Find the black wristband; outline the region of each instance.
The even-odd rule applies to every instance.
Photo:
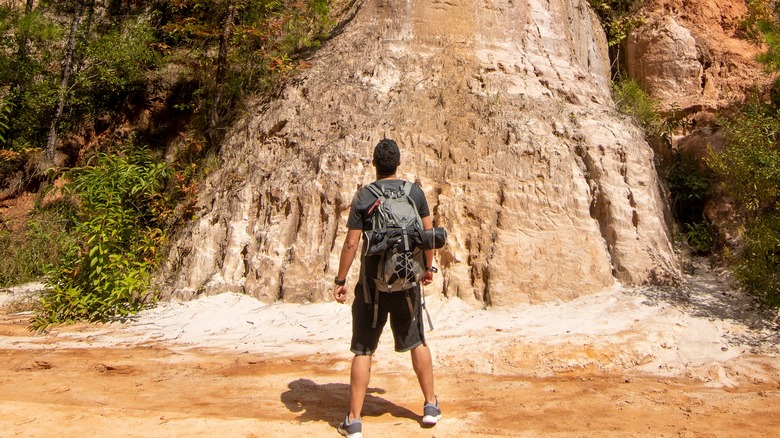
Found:
[[[344,286],[346,283],[346,278],[341,280],[340,281],[338,277],[335,277],[334,281],[335,285],[342,286]]]

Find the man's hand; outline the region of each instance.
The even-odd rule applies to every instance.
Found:
[[[342,304],[345,303],[347,296],[347,289],[345,285],[339,286],[337,285],[334,289],[332,294],[334,298],[337,302]]]
[[[427,285],[431,283],[433,280],[433,272],[426,270],[424,274],[423,278],[421,282],[423,285]]]

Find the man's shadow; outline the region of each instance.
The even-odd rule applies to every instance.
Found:
[[[349,384],[333,383],[318,384],[309,379],[301,378],[288,383],[289,390],[281,394],[281,400],[290,411],[302,413],[296,419],[302,421],[325,421],[335,427],[342,421],[349,411]],[[385,389],[368,387],[361,417],[374,416],[379,416],[387,413],[395,417],[409,419],[419,423],[421,417],[407,408],[399,406],[385,399],[374,394],[385,394]]]

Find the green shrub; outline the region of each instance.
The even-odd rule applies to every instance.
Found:
[[[623,80],[612,84],[613,94],[618,109],[622,112],[633,117],[644,129],[648,136],[660,136],[665,129],[665,122],[659,111],[657,102],[650,98],[636,81],[632,80]]]
[[[696,222],[702,219],[704,203],[710,191],[710,182],[711,176],[706,168],[702,169],[697,164],[697,160],[693,157],[679,153],[673,153],[669,163],[664,170],[665,178],[672,196],[672,203],[676,214],[680,221],[684,223]]]
[[[733,271],[738,282],[744,287],[747,292],[756,297],[769,306],[780,307],[780,215],[777,211],[750,223],[746,232],[744,245],[740,250],[734,261]]]
[[[711,155],[708,162],[711,167],[722,179],[722,185],[729,194],[734,197],[750,218],[756,218],[777,209],[778,196],[780,196],[780,149],[777,144],[780,139],[780,118],[775,108],[758,102],[754,102],[747,105],[731,117],[721,119],[727,143],[722,153]]]
[[[710,181],[712,177],[706,166],[700,166],[695,157],[674,152],[662,168],[661,173],[665,178],[671,197],[672,209],[676,219],[680,225],[683,239],[695,254],[708,254],[712,251],[715,240],[715,232],[706,220],[704,213],[705,203],[710,194]]]
[[[45,207],[41,207],[34,210],[21,233],[11,231],[6,224],[0,224],[0,287],[6,287],[23,283],[42,280],[49,267],[57,263],[65,248],[71,243],[70,230],[72,223],[72,205],[62,202],[56,202]]]
[[[61,61],[60,46],[57,42],[62,36],[64,30],[60,24],[37,11],[25,14],[16,6],[0,6],[0,80],[0,84],[8,87],[2,100],[7,103],[8,125],[0,142],[1,148],[19,150],[44,145],[48,129],[49,117],[53,112],[59,81],[59,74],[54,66]]]
[[[706,221],[702,220],[703,221],[696,222],[684,223],[682,226],[682,233],[685,241],[693,252],[692,253],[702,255],[711,253],[715,242],[715,233],[711,226]]]
[[[162,194],[169,175],[168,166],[163,162],[155,162],[146,150],[136,150],[123,155],[101,154],[94,158],[95,165],[71,170],[66,175],[70,181],[63,187],[63,194],[78,206],[76,213],[75,237],[56,266],[49,273],[46,290],[42,297],[40,309],[31,326],[35,329],[42,329],[50,324],[67,323],[79,320],[104,321],[134,313],[151,303],[153,299],[148,294],[150,275],[156,263],[156,253],[164,239],[163,225],[160,218],[165,216],[169,209]]]
[[[744,220],[744,238],[741,246],[733,252],[733,271],[740,284],[750,293],[769,305],[780,306],[780,226],[780,118],[776,107],[754,100],[732,116],[721,120],[727,142],[723,151],[719,153],[712,152],[707,161],[715,173],[719,176],[723,189],[733,198]]]
[[[602,25],[607,35],[608,43],[610,47],[619,45],[625,39],[632,28],[642,23],[643,21],[642,17],[634,13],[636,8],[642,3],[637,0],[588,0],[591,6],[599,17]]]

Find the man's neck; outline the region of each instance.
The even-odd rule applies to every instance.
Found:
[[[389,175],[383,175],[377,174],[376,176],[376,180],[387,180],[398,179],[396,173]]]

